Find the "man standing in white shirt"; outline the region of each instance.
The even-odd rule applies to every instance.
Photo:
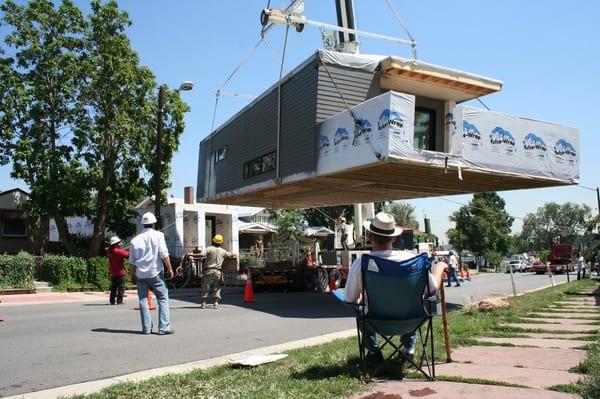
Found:
[[[578,256],[576,265],[577,269],[577,280],[580,280],[581,278],[585,279],[585,275],[586,271],[585,261],[584,257],[582,253],[579,253]],[[581,272],[583,272],[583,277],[581,277]]]
[[[415,257],[414,253],[407,251],[393,250],[393,244],[397,236],[402,233],[402,228],[396,227],[394,218],[391,214],[380,212],[370,221],[364,222],[363,227],[367,230],[369,240],[372,244],[372,250],[371,255],[390,260],[400,262]],[[345,289],[345,301],[351,303],[361,303],[362,289],[361,255],[352,264],[348,276]],[[368,352],[366,356],[367,363],[374,363],[383,361],[383,356],[379,347],[376,333],[370,330],[366,345]],[[442,273],[447,264],[439,262],[432,267],[429,278],[430,291],[433,292],[437,291],[442,279]],[[416,340],[416,332],[400,336],[404,354],[410,357],[414,355]]]
[[[449,253],[449,257],[448,261],[449,265],[447,272],[448,276],[447,286],[450,287],[451,285],[451,280],[455,281],[456,287],[457,287],[461,286],[457,278],[457,273],[459,268],[457,258],[454,252],[455,251],[450,250]]]
[[[136,277],[141,321],[143,334],[152,334],[152,319],[148,306],[147,297],[150,289],[157,298],[159,309],[159,322],[158,335],[174,334],[175,330],[171,326],[170,322],[168,290],[165,281],[165,268],[166,270],[166,279],[173,278],[173,271],[163,233],[158,231],[153,228],[157,220],[153,213],[147,212],[142,217],[143,231],[132,239],[129,260],[129,264],[133,268]]]

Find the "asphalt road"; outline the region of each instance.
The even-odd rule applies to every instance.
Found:
[[[293,292],[255,293],[256,303],[243,304],[241,291],[227,293],[220,309],[199,309],[198,292],[194,290],[171,294],[171,319],[177,334],[166,336],[140,335],[139,313],[132,310],[137,298],[129,297],[123,306],[112,306],[97,302],[10,306],[1,304],[0,312],[6,319],[0,327],[0,397],[35,391],[87,381],[111,377],[148,369],[204,359],[354,328],[355,324],[349,309],[328,294]],[[509,274],[482,274],[460,287],[447,289],[447,302],[463,305],[484,297],[512,294]],[[548,285],[550,277],[528,274],[515,274],[515,283],[519,292],[525,291]],[[556,276],[557,282],[565,280],[565,276]],[[153,315],[157,327],[156,310]]]

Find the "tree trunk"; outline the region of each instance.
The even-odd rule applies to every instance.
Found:
[[[49,220],[46,218],[38,218],[35,222],[30,225],[31,229],[32,250],[35,255],[41,256],[45,255],[49,238]]]
[[[96,219],[94,222],[94,228],[88,252],[88,257],[98,256],[99,254],[101,244],[107,226],[108,218],[108,208],[110,187],[104,187],[99,191],[98,196],[96,210]]]
[[[65,216],[56,216],[55,220],[60,238],[60,240],[69,254],[72,255],[79,255],[79,250],[73,241],[70,234],[68,230],[68,227]]]

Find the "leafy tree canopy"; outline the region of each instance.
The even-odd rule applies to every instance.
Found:
[[[382,202],[376,203],[376,212],[381,212],[381,211],[389,213],[394,216],[395,220],[397,224],[403,227],[409,227],[413,229],[419,229],[419,224],[414,213],[416,208],[410,204],[405,202],[399,201],[390,201],[386,202]]]
[[[448,218],[456,224],[455,228],[448,231],[447,235],[452,245],[457,248],[470,250],[478,256],[493,252],[497,254],[504,255],[509,252],[510,240],[510,229],[514,220],[505,210],[505,201],[494,192],[475,194],[469,204],[461,207]]]
[[[538,251],[548,248],[549,244],[556,240],[560,240],[571,244],[575,238],[586,230],[590,230],[594,226],[590,207],[585,204],[581,205],[570,202],[562,204],[558,204],[554,202],[550,202],[539,208],[536,212],[528,214],[524,219],[522,231],[519,236],[519,240],[529,244],[530,250]]]
[[[309,226],[324,226],[334,230],[335,226],[335,220],[343,215],[348,220],[353,219],[354,210],[352,205],[340,205],[342,206],[337,206],[314,208],[309,208],[301,210],[303,219],[307,222]]]
[[[32,220],[55,218],[62,241],[71,253],[80,251],[70,239],[65,219],[69,216],[90,216],[95,227],[88,254],[97,255],[106,227],[124,236],[133,233],[133,208],[143,196],[152,193],[152,173],[155,169],[155,132],[157,121],[157,84],[151,70],[142,66],[125,33],[131,22],[127,14],[119,10],[117,1],[91,1],[91,14],[85,18],[71,0],[64,0],[57,6],[50,0],[33,0],[23,6],[9,0],[1,6],[0,24],[8,29],[0,55],[0,163],[12,162],[12,177],[23,179],[30,186],[31,196],[28,213]],[[162,181],[169,182],[169,165],[184,127],[183,114],[190,109],[180,99],[178,93],[165,87],[166,101],[164,108],[165,124],[162,152]]]

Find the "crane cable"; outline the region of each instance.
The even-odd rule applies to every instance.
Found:
[[[413,59],[416,60],[418,59],[416,45],[417,47],[416,42],[414,38],[411,34],[408,28],[399,15],[399,14],[389,0],[385,0],[385,1],[394,15],[396,19],[402,27],[408,36],[411,42],[411,50],[413,55]]]
[[[286,26],[285,34],[284,43],[282,54],[282,62],[280,68],[278,87],[277,110],[277,130],[276,153],[276,184],[279,184],[281,182],[280,169],[280,147],[281,139],[282,117],[282,111],[281,107],[282,99],[282,94],[283,72],[286,52],[287,48],[288,40],[288,35],[290,26],[289,22]]]

